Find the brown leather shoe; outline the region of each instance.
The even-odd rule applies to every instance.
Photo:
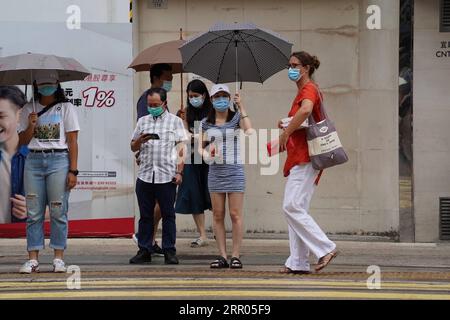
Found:
[[[319,259],[318,263],[315,269],[316,272],[318,272],[326,267],[339,253],[339,251],[335,250],[334,250],[331,252]]]
[[[286,274],[291,274],[304,275],[311,274],[311,272],[310,271],[302,270],[293,270],[287,267],[284,267],[279,270],[279,273]]]

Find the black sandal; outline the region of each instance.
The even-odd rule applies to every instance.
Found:
[[[235,257],[232,257],[230,263],[230,268],[233,269],[242,269],[243,266],[242,263],[239,258]]]
[[[229,265],[226,259],[221,256],[220,256],[210,264],[210,268],[216,269],[229,268]]]

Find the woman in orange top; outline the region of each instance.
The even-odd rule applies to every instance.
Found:
[[[320,110],[321,99],[317,85],[312,81],[311,77],[320,64],[319,60],[306,52],[295,52],[290,56],[288,77],[297,84],[298,92],[288,116],[293,117],[289,124],[280,136],[280,147],[281,151],[287,150],[287,158],[284,169],[284,176],[288,177],[283,204],[283,209],[288,223],[290,246],[290,256],[287,260],[284,268],[279,272],[286,273],[310,273],[309,256],[310,251],[319,259],[315,270],[319,271],[326,267],[337,254],[336,244],[330,241],[314,220],[308,213],[311,199],[321,173],[313,168],[310,162],[305,129],[299,129],[301,124],[312,114],[316,123],[323,119]],[[281,130],[281,119],[278,124]]]

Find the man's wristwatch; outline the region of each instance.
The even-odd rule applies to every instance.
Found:
[[[75,176],[78,176],[79,172],[78,170],[69,170],[69,173],[71,173]]]

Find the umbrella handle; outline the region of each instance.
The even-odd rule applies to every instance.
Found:
[[[183,84],[183,72],[180,73],[181,87],[181,91],[180,89],[181,97],[181,105],[180,109],[184,109],[184,97],[183,93],[184,95]]]
[[[34,85],[33,78],[33,72],[31,68],[31,89],[32,87],[31,93],[32,95],[33,109],[34,114],[36,111],[35,103],[34,94],[34,87],[33,83]]]
[[[238,76],[238,43],[236,39],[235,44],[235,53],[236,69],[235,73],[236,75],[235,89],[235,93],[239,93]]]
[[[180,110],[183,111],[184,107],[184,98],[183,93],[184,95],[183,84],[183,74],[182,70],[180,74],[181,86],[181,105]],[[183,40],[182,28],[180,28],[180,40]]]

